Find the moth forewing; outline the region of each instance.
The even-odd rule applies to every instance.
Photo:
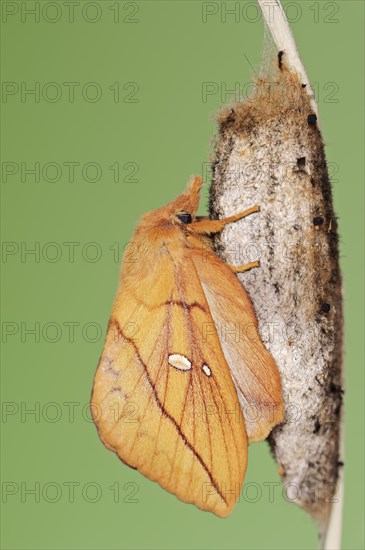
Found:
[[[249,344],[228,347],[219,335],[219,323],[229,315],[235,320],[255,320],[253,309],[242,287],[229,267],[225,266],[213,252],[205,235],[221,230],[225,220],[203,220],[200,228],[195,216],[198,207],[201,178],[195,178],[186,192],[171,203],[145,216],[137,228],[133,240],[143,251],[138,262],[123,262],[120,286],[114,303],[104,348],[96,373],[92,397],[95,424],[104,445],[118,454],[121,459],[183,500],[223,517],[230,513],[239,497],[247,465],[247,441],[246,428],[239,401],[244,396],[248,403],[253,394],[262,405],[262,395],[279,402],[279,384],[273,362],[260,341],[250,348]],[[249,431],[250,439],[262,438],[281,417],[279,412],[271,422],[266,416]],[[213,298],[216,293],[227,311],[223,314]],[[270,392],[265,381],[266,374],[274,382]],[[234,221],[246,216],[247,212],[228,219]],[[208,250],[207,262],[202,261],[203,250]],[[242,387],[242,395],[237,393],[237,379]],[[260,377],[253,372],[261,368]],[[205,328],[210,326],[208,339]],[[236,365],[232,356],[239,357]]]

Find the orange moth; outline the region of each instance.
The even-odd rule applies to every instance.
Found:
[[[246,471],[248,443],[266,438],[272,428],[283,420],[283,406],[280,377],[275,362],[260,340],[255,314],[250,299],[234,273],[258,266],[258,261],[237,267],[223,263],[213,250],[210,235],[221,231],[225,226],[260,210],[258,205],[223,220],[211,220],[206,217],[196,217],[202,180],[195,176],[186,191],[174,201],[144,216],[138,226],[132,240],[139,258],[125,256],[122,266],[119,289],[114,302],[103,352],[96,372],[91,400],[91,410],[102,442],[128,465],[136,469],[181,499],[223,517],[230,513],[239,497]]]

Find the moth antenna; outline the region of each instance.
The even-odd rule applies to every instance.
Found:
[[[200,193],[203,183],[202,177],[198,176],[194,176],[190,181],[188,184],[187,191],[191,203],[192,211],[194,213],[198,210],[200,198]]]

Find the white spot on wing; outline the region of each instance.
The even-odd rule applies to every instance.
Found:
[[[205,363],[202,367],[203,372],[209,377],[211,376],[211,370]]]
[[[174,367],[180,370],[185,371],[190,370],[192,367],[191,362],[184,356],[180,354],[170,354],[168,360],[169,364]]]

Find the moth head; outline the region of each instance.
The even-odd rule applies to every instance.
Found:
[[[194,219],[199,206],[200,192],[202,185],[202,177],[195,176],[189,183],[185,192],[178,196],[175,200],[156,210],[145,215],[143,219],[150,226],[164,226],[172,224],[177,226],[181,225],[182,227],[191,223]]]

